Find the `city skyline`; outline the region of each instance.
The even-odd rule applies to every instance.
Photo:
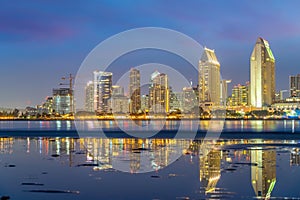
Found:
[[[70,4],[64,3],[38,3],[34,1],[13,5],[7,2],[2,3],[1,10],[2,19],[0,23],[0,41],[2,41],[1,54],[1,77],[0,84],[4,85],[9,83],[9,87],[2,87],[1,107],[19,108],[40,104],[42,99],[49,94],[49,89],[59,84],[61,76],[71,73],[75,75],[84,58],[98,43],[115,34],[133,28],[148,26],[155,26],[173,29],[188,35],[203,45],[215,49],[222,66],[221,70],[222,78],[231,79],[232,83],[230,86],[249,81],[249,59],[254,40],[259,36],[267,39],[271,44],[274,55],[277,59],[276,70],[277,90],[289,89],[288,76],[298,74],[297,67],[298,60],[297,53],[300,49],[300,26],[298,22],[299,15],[296,9],[300,3],[296,1],[290,1],[283,4],[279,1],[266,2],[242,2],[237,1],[215,2],[194,2],[187,4],[180,2],[171,8],[168,3],[146,1],[135,3],[129,1],[112,3],[107,1],[97,6],[90,5],[84,3],[72,4],[72,8],[66,12],[64,8]],[[135,65],[130,61],[122,64],[115,63],[123,69],[128,68]],[[210,10],[216,10],[215,15],[210,15]],[[22,85],[12,80],[23,80]]]

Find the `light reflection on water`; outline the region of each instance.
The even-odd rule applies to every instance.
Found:
[[[293,133],[296,132],[300,132],[300,125],[299,120],[229,120],[225,122],[223,131],[228,132],[233,132],[231,131],[240,132],[289,132]],[[160,130],[162,125],[160,120],[156,120],[152,121],[142,120],[137,121],[123,120],[118,121],[106,120],[101,121],[82,121],[80,126],[86,130],[96,130],[100,128],[110,130],[118,130],[122,129],[129,130],[133,129],[136,131],[143,130]],[[41,130],[45,131],[50,130],[56,131],[60,130],[65,131],[75,130],[75,126],[73,121],[65,120],[59,121],[0,121],[0,131],[13,130]],[[191,121],[187,120],[180,121],[174,120],[166,120],[164,125],[163,130],[177,130],[179,126],[182,126],[183,130],[194,130],[195,123],[199,125],[199,130],[208,131],[210,124],[210,120],[201,120],[199,121],[195,120]]]
[[[188,197],[192,199],[252,199],[256,197],[268,198],[272,197],[299,197],[298,182],[300,174],[300,157],[299,142],[295,140],[272,140],[254,139],[207,141],[206,145],[215,145],[211,152],[205,153],[202,140],[146,139],[118,138],[105,139],[101,138],[41,138],[0,138],[0,175],[1,179],[0,186],[0,195],[8,195],[15,199],[41,199],[94,199],[175,199],[181,197]],[[164,149],[160,147],[172,144],[176,146],[184,145],[190,142],[190,147],[182,152],[183,156],[170,165],[170,158],[173,149]],[[151,159],[151,167],[158,171],[149,173],[134,174],[145,168],[141,158],[144,151],[154,155]],[[115,171],[112,167],[116,159],[129,167],[131,174]],[[50,194],[44,192],[50,189],[61,191],[78,191],[81,193],[63,194]],[[32,185],[21,185],[25,183],[42,183],[44,186]],[[43,190],[44,193],[31,193],[30,190]],[[168,167],[158,170],[168,165]]]

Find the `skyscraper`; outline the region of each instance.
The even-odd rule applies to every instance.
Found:
[[[111,72],[95,71],[93,72],[94,76],[94,110],[101,113],[108,113],[109,111],[109,106],[108,104],[111,97],[112,91],[112,74]]]
[[[92,81],[89,81],[86,86],[85,89],[85,110],[90,112],[94,112],[95,111],[94,108],[94,85]]]
[[[184,113],[190,113],[197,105],[198,107],[198,103],[197,100],[196,95],[192,87],[185,87],[183,88],[182,97],[182,108]]]
[[[300,74],[297,75],[288,77],[290,78],[290,96],[293,97],[300,97]]]
[[[178,110],[182,111],[182,92],[174,92],[172,88],[173,87],[169,87],[169,108],[170,112],[174,111],[178,111]]]
[[[209,49],[205,47],[203,53],[199,62],[199,75],[198,79],[199,83],[199,99],[200,103],[208,102],[212,102],[215,105],[220,105],[220,73],[220,64],[215,54],[214,50]]]
[[[166,74],[155,71],[155,72],[151,74],[151,82],[149,90],[149,102],[150,112],[157,113],[168,113],[169,111],[169,94],[168,77]]]
[[[267,41],[260,37],[257,40],[250,59],[250,89],[251,105],[259,108],[264,106],[271,105],[275,100],[275,59]]]
[[[222,80],[221,81],[220,85],[221,89],[221,98],[220,96],[221,101],[221,105],[224,105],[225,107],[228,96],[228,84],[231,83],[231,80],[224,80],[226,79]]]
[[[130,113],[134,114],[139,112],[141,109],[141,102],[140,85],[140,71],[136,69],[132,68],[130,71],[130,79],[129,86],[130,104]]]
[[[148,112],[149,110],[149,95],[142,95],[141,98],[141,110],[144,112]]]

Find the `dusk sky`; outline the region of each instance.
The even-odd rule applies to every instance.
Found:
[[[156,1],[152,0],[136,1],[87,1],[76,1],[72,0],[64,1],[40,1],[34,0],[20,1],[2,0],[0,4],[0,80],[1,88],[0,107],[14,107],[23,108],[28,105],[33,106],[42,102],[46,96],[51,96],[52,90],[61,82],[60,78],[71,73],[75,75],[85,57],[97,45],[102,41],[115,34],[129,29],[148,26],[169,28],[183,33],[193,38],[202,45],[215,50],[217,56],[221,64],[222,78],[233,80],[231,86],[239,83],[243,84],[249,80],[249,58],[258,36],[260,36],[269,41],[271,48],[276,59],[276,84],[277,90],[288,89],[288,76],[300,73],[300,1],[294,0],[279,1],[274,0],[264,1],[255,0],[243,1],[238,0],[234,1],[228,0],[210,1],[206,0],[200,1]],[[131,63],[124,63],[124,67],[133,64]]]

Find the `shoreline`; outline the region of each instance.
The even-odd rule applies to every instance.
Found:
[[[0,119],[0,123],[2,121],[132,121],[149,121],[153,120],[158,121],[164,120],[169,121],[175,121],[186,120],[184,121],[193,120],[216,120],[235,121],[243,121],[241,120],[248,121],[255,121],[259,120],[268,121],[278,121],[291,120],[300,121],[300,118],[286,118],[282,119],[272,118],[265,119],[263,118],[247,119],[241,118],[243,119],[237,118],[238,119],[230,118],[224,118],[226,119],[220,118],[192,118],[172,119],[165,118],[147,119],[137,119],[126,118],[122,119],[78,119],[80,120],[72,119]]]

